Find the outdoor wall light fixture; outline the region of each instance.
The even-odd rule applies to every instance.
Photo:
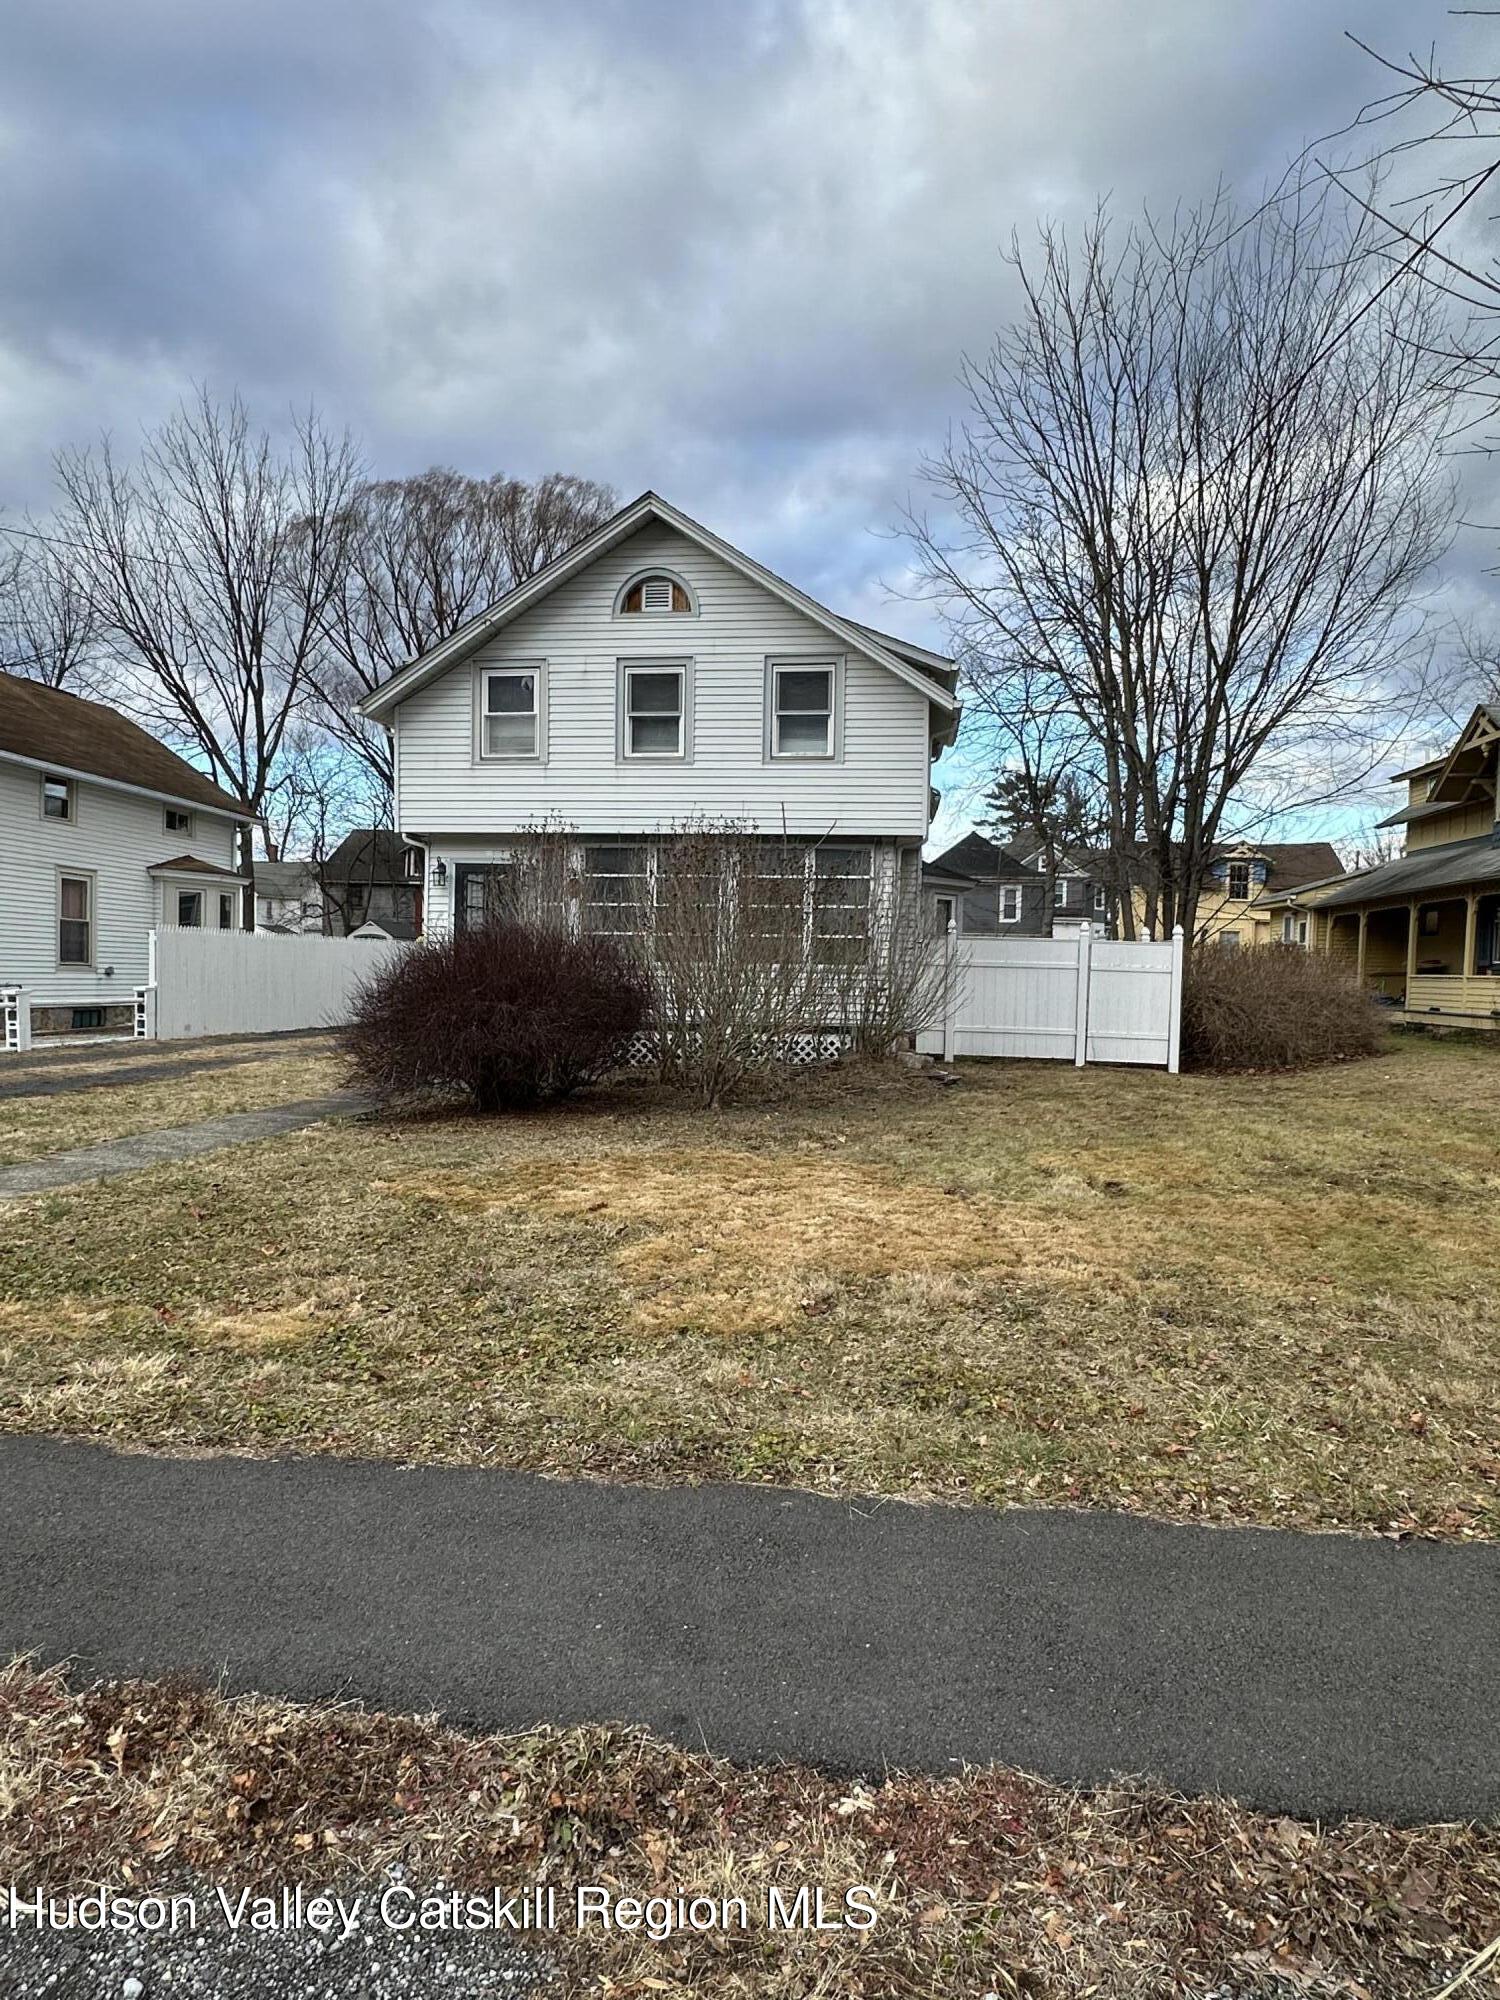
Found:
[[[438,888],[446,887],[448,873],[446,861],[440,858],[436,862],[434,868],[434,880]]]

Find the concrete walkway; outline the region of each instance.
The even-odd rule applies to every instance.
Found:
[[[0,1454],[7,1532],[0,1539],[0,1645],[110,1676],[196,1669],[238,1689],[302,1698],[341,1696],[492,1729],[621,1718],[740,1759],[798,1758],[850,1773],[997,1761],[1076,1781],[1140,1772],[1190,1792],[1228,1791],[1259,1807],[1303,1815],[1375,1814],[1400,1819],[1500,1817],[1500,1546],[1399,1545],[1374,1538],[1163,1525],[1106,1513],[929,1509],[727,1486],[654,1490],[486,1471],[311,1460],[120,1456],[92,1446],[3,1437]]]
[[[268,1038],[265,1046],[223,1048],[218,1038],[182,1043],[124,1042],[112,1061],[109,1051],[96,1048],[31,1051],[0,1066],[0,1100],[59,1096],[135,1085],[226,1068],[236,1068],[308,1054],[320,1054],[328,1039],[322,1030]]]
[[[363,1108],[363,1100],[354,1092],[342,1092],[121,1138],[59,1152],[0,1168],[0,1202],[60,1187],[132,1173],[149,1167],[297,1130],[327,1118],[353,1115]]]

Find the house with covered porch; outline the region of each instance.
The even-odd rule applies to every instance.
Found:
[[[1497,814],[1497,761],[1500,757],[1500,708],[1483,704],[1474,711],[1447,754],[1395,775],[1407,787],[1405,803],[1382,824],[1405,828],[1404,856],[1314,893],[1308,899],[1316,945],[1349,963],[1361,980],[1410,1022],[1491,1029],[1500,1028],[1500,818]]]

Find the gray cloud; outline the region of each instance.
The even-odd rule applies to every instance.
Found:
[[[1106,194],[1122,206],[1199,198],[1219,180],[1253,191],[1311,135],[1341,124],[1380,83],[1343,29],[1394,49],[1479,35],[1436,0],[1264,0],[1252,8],[1217,0],[1066,0],[976,7],[971,0],[580,1],[573,6],[452,0],[262,0],[254,7],[204,8],[194,0],[11,0],[0,92],[0,503],[43,505],[55,445],[156,420],[191,376],[242,388],[267,418],[310,395],[357,432],[383,473],[447,460],[474,471],[568,468],[636,489],[651,483],[816,592],[862,615],[922,630],[925,613],[886,600],[903,558],[888,536],[921,458],[956,413],[959,353],[984,346],[1010,304],[1000,245],[1044,214],[1079,216]],[[1451,573],[1458,596],[1482,602],[1475,554],[1461,546]]]

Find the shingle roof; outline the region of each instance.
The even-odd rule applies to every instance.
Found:
[[[0,671],[0,751],[70,771],[134,786],[172,799],[246,818],[253,817],[248,806],[218,788],[200,771],[112,707]]]
[[[977,832],[971,832],[937,857],[930,867],[944,872],[986,880],[993,880],[1002,866],[1013,859],[998,845]]]
[[[1365,872],[1317,897],[1319,909],[1354,906],[1391,897],[1403,898],[1442,888],[1454,888],[1500,881],[1500,842],[1483,835],[1475,839],[1432,847]]]
[[[218,879],[243,881],[247,879],[235,866],[223,866],[211,863],[191,855],[181,855],[150,865],[146,872],[150,874],[183,873],[207,875]]]
[[[1262,843],[1246,840],[1221,843],[1212,850],[1211,860],[1219,860],[1239,849],[1266,858],[1268,865],[1267,893],[1274,893],[1344,874],[1344,866],[1333,844],[1325,841],[1281,843]]]
[[[254,880],[257,895],[274,899],[306,898],[316,894],[318,889],[316,865],[308,859],[294,859],[276,862],[257,860],[254,864]]]
[[[351,831],[322,865],[323,880],[349,881],[364,884],[395,884],[404,880],[406,842],[394,829],[373,828]]]

